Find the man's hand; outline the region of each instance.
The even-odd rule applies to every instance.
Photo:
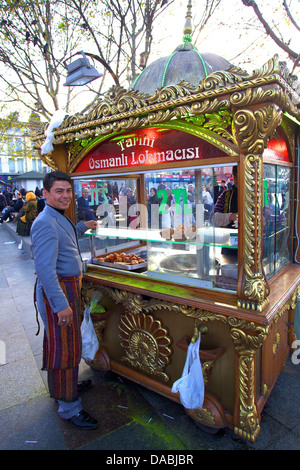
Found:
[[[229,217],[229,221],[234,222],[238,220],[238,213],[231,213]]]
[[[65,309],[58,312],[57,311],[58,320],[59,318],[58,325],[62,326],[65,325],[71,325],[73,322],[73,312],[70,306]]]
[[[89,221],[84,221],[85,226],[86,224],[87,229],[95,230],[97,227],[97,221],[91,220]]]

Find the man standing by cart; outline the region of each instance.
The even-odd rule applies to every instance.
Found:
[[[31,236],[34,260],[37,277],[36,292],[36,303],[45,328],[43,351],[43,369],[48,371],[48,381],[50,396],[58,401],[59,405],[58,413],[62,419],[68,420],[76,427],[80,429],[95,429],[99,423],[82,409],[79,393],[91,386],[91,380],[78,384],[78,370],[81,357],[81,343],[79,318],[80,312],[80,297],[82,273],[82,261],[78,244],[78,236],[82,235],[88,229],[96,228],[96,221],[79,222],[76,226],[66,217],[64,213],[71,203],[72,197],[71,179],[66,174],[59,171],[54,171],[45,175],[43,183],[45,188],[43,193],[47,203],[43,211],[38,216],[31,227]]]

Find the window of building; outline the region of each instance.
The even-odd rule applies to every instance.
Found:
[[[14,159],[10,158],[8,159],[9,171],[10,172],[15,172],[15,163]]]
[[[17,171],[19,172],[23,172],[24,170],[24,163],[23,159],[19,159],[21,158],[17,159]]]

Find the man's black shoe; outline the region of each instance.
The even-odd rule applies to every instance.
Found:
[[[91,388],[93,384],[91,379],[89,379],[78,383],[77,388],[78,393],[80,394],[85,392]]]
[[[78,429],[85,430],[90,430],[95,429],[97,428],[99,424],[97,420],[91,417],[88,413],[83,410],[82,410],[75,416],[74,416],[68,420],[72,425]]]

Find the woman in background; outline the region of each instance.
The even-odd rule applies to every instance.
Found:
[[[27,192],[26,197],[26,202],[24,208],[23,206],[24,215],[20,218],[19,219],[17,223],[17,228],[16,230],[19,235],[24,236],[29,236],[31,227],[32,224],[37,215],[37,200],[36,195],[32,192]]]

